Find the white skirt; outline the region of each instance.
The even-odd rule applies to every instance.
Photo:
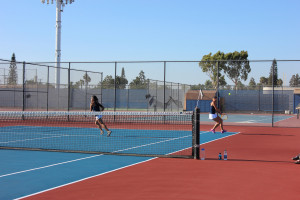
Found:
[[[98,120],[102,118],[102,115],[97,115],[96,118],[96,120]]]
[[[214,119],[219,115],[216,114],[209,114],[209,119]]]

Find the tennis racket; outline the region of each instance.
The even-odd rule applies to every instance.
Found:
[[[228,115],[226,113],[222,113],[221,115],[221,119],[226,120],[228,119]]]
[[[197,98],[197,103],[196,107],[198,107],[198,104],[201,97],[201,101],[202,100],[204,95],[203,94],[202,89],[200,89],[199,91],[198,100]]]

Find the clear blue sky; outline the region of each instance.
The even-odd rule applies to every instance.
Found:
[[[217,0],[213,1],[195,0],[89,0],[76,0],[73,4],[65,6],[62,16],[62,61],[109,61],[154,60],[201,60],[202,56],[211,52],[214,53],[218,51],[229,52],[244,50],[248,52],[250,60],[265,59],[300,59],[300,0],[250,0],[246,1],[236,0]],[[0,16],[0,58],[9,60],[14,52],[18,61],[55,61],[55,4],[42,4],[40,0],[0,0],[1,11]]]

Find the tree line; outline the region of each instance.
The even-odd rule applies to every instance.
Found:
[[[199,84],[193,87],[193,89],[216,89],[217,87],[226,89],[232,89],[227,83],[225,79],[225,76],[233,82],[235,89],[242,89],[248,87],[250,89],[254,89],[258,87],[265,86],[282,86],[284,81],[278,77],[278,70],[277,63],[276,59],[273,60],[268,77],[261,76],[258,84],[252,76],[247,87],[242,82],[247,80],[248,76],[251,71],[250,63],[248,59],[248,52],[246,51],[225,53],[220,51],[212,55],[212,53],[203,56],[201,62],[199,62],[199,67],[208,75],[210,79],[203,84]],[[289,84],[291,87],[300,86],[300,79],[298,74],[296,74],[291,77]]]
[[[111,75],[107,75],[102,82],[102,83],[103,84],[99,83],[99,86],[102,85],[102,88],[107,89],[111,89],[115,88],[115,83],[117,89],[125,89],[128,84],[128,81],[125,75],[125,69],[123,68],[122,67],[121,76],[116,75],[116,79],[114,79]],[[129,88],[132,89],[144,89],[148,87],[149,81],[146,77],[144,72],[145,71],[141,70],[136,78],[132,80],[129,84]]]
[[[215,89],[219,86],[221,88],[230,88],[225,79],[225,75],[234,83],[235,89],[247,87],[241,82],[247,80],[248,76],[251,71],[250,63],[248,59],[248,52],[246,51],[226,53],[219,51],[213,55],[211,53],[204,55],[199,63],[199,67],[208,75],[209,79],[204,82],[206,83],[192,86],[192,89]],[[110,89],[114,88],[116,83],[117,89],[125,89],[128,85],[131,89],[144,89],[149,86],[151,87],[156,83],[149,83],[149,81],[142,70],[139,72],[138,76],[129,83],[125,75],[125,69],[123,68],[120,76],[116,75],[116,81],[111,75],[107,75],[102,82],[101,81],[94,87],[101,87],[105,89]],[[278,78],[278,68],[276,59],[274,59],[270,68],[270,72],[268,77],[261,76],[257,84],[255,80],[252,76],[249,82],[248,88],[252,89],[263,86],[282,86],[283,82],[282,79]],[[13,53],[10,64],[8,77],[6,78],[6,84],[11,85],[16,85],[18,81],[17,67],[15,54]],[[87,87],[91,81],[90,77],[86,72],[79,81],[70,83],[72,88],[82,88],[83,86]],[[298,73],[292,76],[289,82],[289,86],[293,87],[300,86],[300,78]],[[41,83],[37,83],[37,78],[30,80],[26,80],[26,84],[43,84]]]

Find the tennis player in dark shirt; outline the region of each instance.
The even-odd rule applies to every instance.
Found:
[[[217,99],[217,98],[218,97],[214,96],[211,103],[210,104],[210,110],[209,119],[211,119],[216,122],[216,123],[212,129],[211,130],[214,134],[215,132],[215,130],[220,124],[221,132],[222,133],[228,132],[227,131],[223,129],[223,120],[219,117],[217,113],[218,113],[222,114],[221,113],[220,109],[217,108],[217,103],[216,105]]]
[[[97,96],[92,95],[94,96],[91,97],[90,110],[91,111],[96,112],[100,112],[104,110],[104,106],[99,103]],[[107,132],[107,136],[110,136],[111,135],[111,131],[109,130],[105,124],[102,119],[102,115],[100,114],[101,115],[96,115],[96,119],[95,123],[98,127],[100,130],[100,134],[102,135],[104,133],[102,129],[103,127]]]

